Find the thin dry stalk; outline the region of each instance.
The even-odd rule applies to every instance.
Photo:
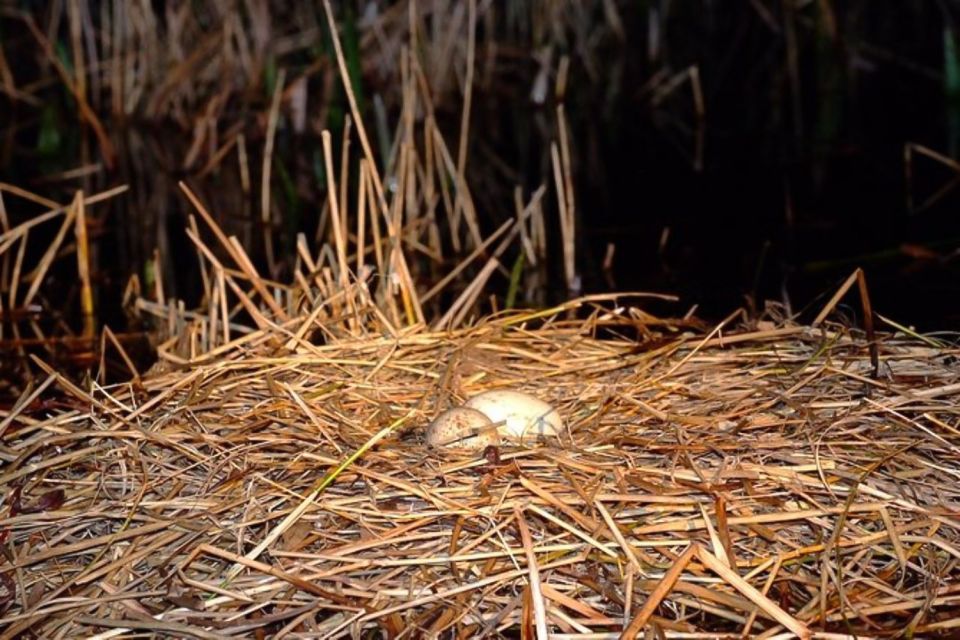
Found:
[[[691,560],[696,556],[698,549],[697,544],[692,544],[687,549],[673,564],[663,577],[658,585],[650,594],[647,599],[631,622],[623,631],[619,637],[623,640],[628,640],[636,637],[649,621],[663,600],[672,590]]]
[[[81,285],[80,294],[81,316],[83,320],[83,337],[94,338],[96,321],[94,306],[93,293],[90,277],[90,250],[87,237],[87,225],[83,194],[79,190],[75,196],[72,206],[75,212],[75,234],[77,250],[77,261],[78,273]]]
[[[274,244],[272,230],[271,187],[271,173],[273,157],[273,150],[281,100],[286,76],[286,69],[280,69],[271,102],[267,123],[267,131],[264,145],[263,162],[261,181],[261,212],[260,221],[263,234],[264,246],[269,271],[272,275],[277,273],[277,267],[273,251]]]

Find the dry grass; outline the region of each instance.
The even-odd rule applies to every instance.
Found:
[[[346,337],[289,351],[281,328],[255,330],[247,341],[185,367],[170,358],[139,383],[83,391],[64,383],[70,407],[54,411],[18,408],[3,415],[3,487],[23,487],[21,511],[1,520],[5,542],[5,639],[29,629],[41,638],[146,633],[184,637],[345,637],[376,628],[393,638],[451,630],[462,636],[548,628],[554,637],[616,637],[625,626],[653,625],[670,638],[723,632],[779,637],[852,633],[880,636],[908,628],[919,634],[950,633],[958,624],[960,537],[957,495],[960,381],[953,352],[889,334],[879,341],[882,375],[874,381],[863,337],[834,326],[817,329],[788,324],[704,339],[645,322],[627,308],[604,312],[598,302],[580,301],[544,313],[495,317],[456,331]],[[489,451],[486,456],[428,451],[421,430],[434,413],[478,391],[496,387],[523,388],[555,403],[570,427],[569,437],[550,447]],[[596,332],[635,331],[638,325],[650,333],[648,349],[627,338],[598,339]],[[46,508],[29,509],[53,491],[64,495]]]

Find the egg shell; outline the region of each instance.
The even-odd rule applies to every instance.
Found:
[[[543,436],[557,437],[564,431],[564,424],[558,412],[548,403],[529,394],[511,390],[492,390],[477,395],[469,399],[464,406],[482,411],[493,423],[503,423],[498,429],[501,436],[515,440],[528,439],[532,440]]]
[[[483,449],[487,446],[499,444],[499,435],[496,428],[492,428],[492,422],[482,411],[468,407],[456,407],[443,412],[433,420],[426,430],[426,442],[433,447],[443,447],[451,449]]]

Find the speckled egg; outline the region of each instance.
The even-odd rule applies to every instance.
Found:
[[[499,435],[487,415],[477,409],[466,407],[456,407],[448,410],[436,417],[426,430],[426,441],[429,446],[456,449],[483,449],[489,445],[499,445]]]
[[[502,437],[517,440],[534,440],[540,437],[557,437],[564,431],[564,424],[558,412],[548,403],[529,394],[511,390],[492,390],[477,395],[469,399],[464,406],[481,411],[492,423],[502,423],[498,430]]]

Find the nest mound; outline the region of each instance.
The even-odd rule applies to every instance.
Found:
[[[1,424],[4,464],[0,485],[13,499],[3,525],[3,638],[38,637],[464,637],[550,631],[551,637],[613,638],[653,629],[661,637],[825,637],[955,633],[960,624],[960,515],[958,509],[960,378],[956,351],[901,335],[879,335],[879,374],[875,378],[863,335],[837,326],[761,325],[723,333],[684,329],[620,307],[569,317],[579,301],[551,311],[493,317],[466,329],[341,338],[288,351],[277,345],[289,334],[266,331],[216,356],[154,372],[137,383],[84,392],[56,376],[69,396],[57,407],[13,409]],[[428,449],[422,429],[436,413],[478,392],[495,388],[523,389],[555,404],[570,428],[562,441],[474,453]]]

